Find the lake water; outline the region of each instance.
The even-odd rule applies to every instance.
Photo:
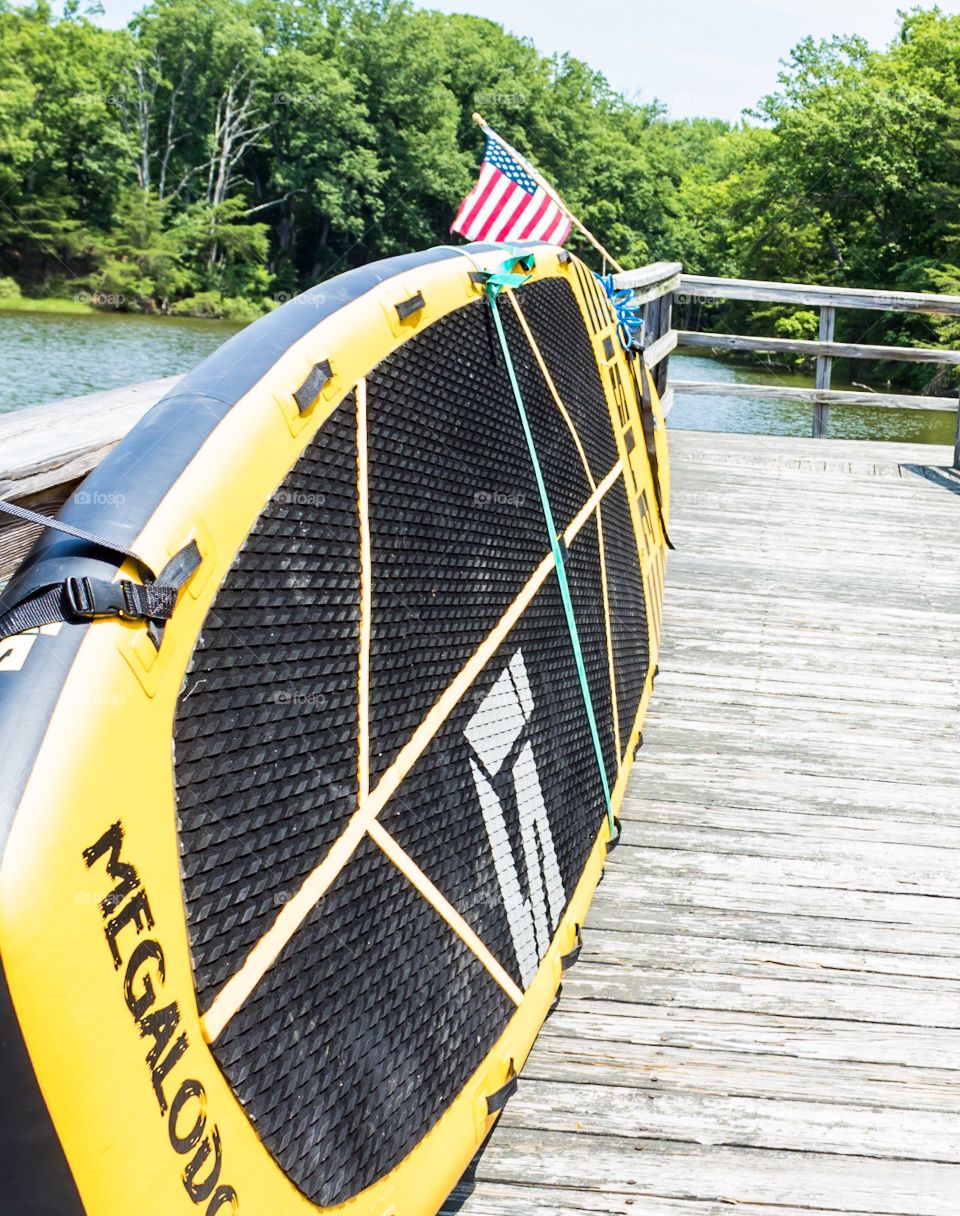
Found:
[[[241,327],[234,323],[188,318],[159,318],[130,314],[95,313],[78,315],[0,313],[0,412],[170,375],[192,369]]]
[[[669,417],[669,424],[673,428],[807,436],[811,434],[813,407],[802,403],[724,396],[679,395]],[[830,410],[830,436],[836,438],[923,442],[953,445],[956,433],[957,415],[939,411],[890,409],[879,407],[843,405]],[[814,382],[812,376],[729,364],[708,356],[678,354],[670,358],[670,375],[675,380],[766,383],[810,388]],[[850,382],[835,374],[833,384],[836,388],[850,388]]]
[[[55,315],[0,312],[0,412],[191,370],[240,327],[234,323],[184,318],[158,318],[124,314]],[[811,432],[812,407],[800,404],[722,396],[679,396],[670,415],[672,428],[749,432],[806,436]],[[831,434],[835,437],[945,443],[954,443],[956,419],[948,413],[845,406],[831,410]],[[671,357],[671,376],[686,380],[811,385],[810,377],[727,364],[709,356],[679,354]]]

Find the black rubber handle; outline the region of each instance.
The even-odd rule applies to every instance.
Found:
[[[508,1101],[516,1092],[518,1088],[518,1077],[515,1073],[509,1079],[505,1085],[487,1097],[488,1114],[493,1114],[502,1110]]]

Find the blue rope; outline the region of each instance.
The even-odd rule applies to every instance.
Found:
[[[604,289],[617,316],[617,334],[624,349],[629,351],[632,347],[635,339],[639,339],[643,329],[643,306],[635,304],[632,290],[616,288],[612,274],[607,275],[594,275]]]

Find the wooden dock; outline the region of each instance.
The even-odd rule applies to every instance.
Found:
[[[953,451],[931,447],[674,432],[674,541],[668,580],[665,647],[651,716],[625,807],[623,846],[612,855],[585,929],[585,948],[486,1149],[443,1212],[470,1216],[729,1216],[867,1216],[958,1216],[960,1194],[960,474],[948,470]]]

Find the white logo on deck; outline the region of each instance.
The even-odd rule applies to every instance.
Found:
[[[524,898],[502,804],[493,784],[506,761],[526,731],[534,705],[522,652],[518,650],[468,723],[464,735],[474,754],[470,761],[523,984],[526,988],[533,978],[559,922],[566,899],[530,739],[523,742],[512,763],[511,774],[517,805],[523,856],[529,894]]]

